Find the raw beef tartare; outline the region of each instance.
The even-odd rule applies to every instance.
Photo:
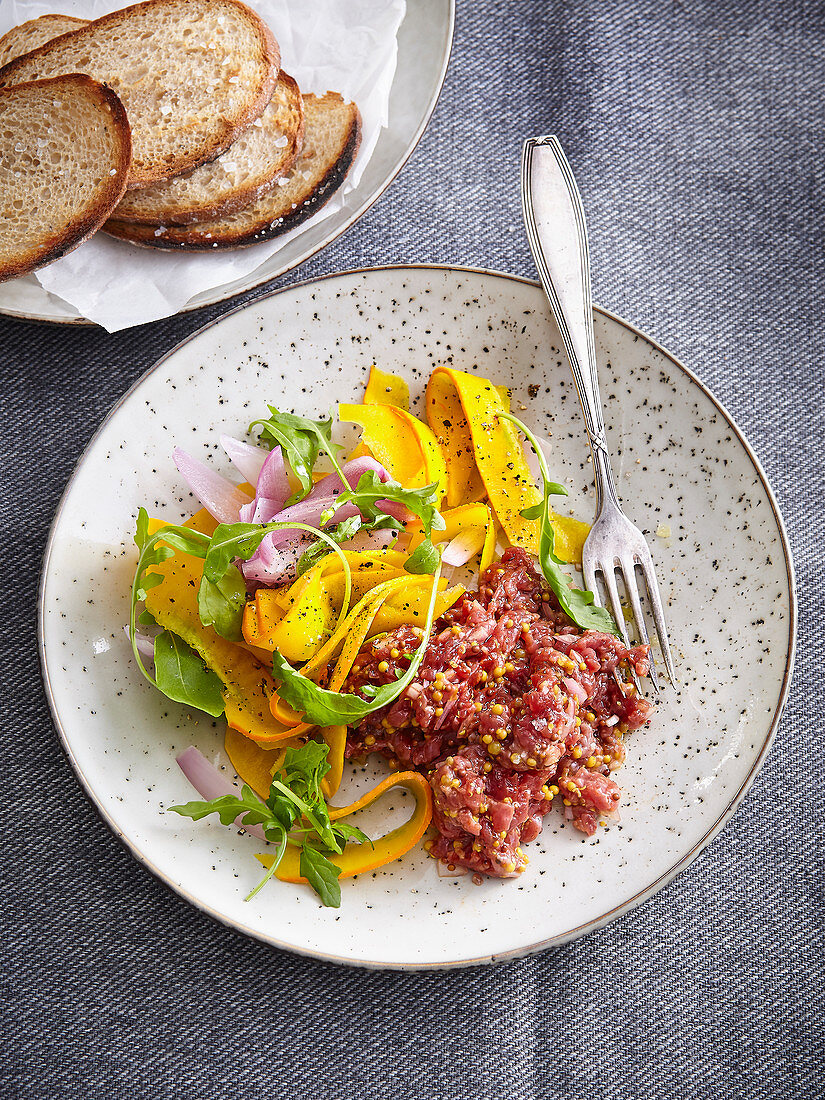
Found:
[[[648,646],[627,647],[612,634],[580,629],[569,620],[525,550],[511,548],[480,577],[478,592],[468,592],[435,623],[423,661],[414,680],[394,703],[370,714],[349,731],[346,753],[350,758],[378,752],[425,773],[433,790],[433,822],[439,834],[429,851],[449,866],[506,878],[521,873],[529,861],[522,846],[537,837],[554,801],[562,803],[564,817],[588,836],[617,809],[621,793],[613,775],[624,761],[624,734],[647,723],[652,706],[638,693],[632,677],[648,674]],[[360,693],[365,685],[391,684],[408,666],[410,657],[426,639],[421,628],[406,626],[366,644],[353,665],[348,690]]]

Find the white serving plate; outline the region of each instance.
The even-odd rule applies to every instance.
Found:
[[[168,702],[139,678],[123,633],[135,553],[131,538],[138,505],[176,520],[194,509],[169,457],[176,442],[224,467],[216,449],[219,432],[239,434],[268,401],[313,416],[360,395],[371,363],[406,374],[418,399],[433,364],[448,362],[512,387],[514,410],[548,439],[552,475],[570,486],[569,511],[587,521],[593,513],[591,470],[577,399],[541,289],[529,281],[479,271],[425,266],[384,268],[339,275],[284,289],[230,312],[173,349],[130,390],[107,418],[77,466],[54,520],[43,569],[39,622],[43,672],[58,731],[72,766],[105,820],[148,868],[194,905],[238,930],[280,947],[336,961],[377,967],[441,967],[518,956],[582,936],[642,902],[688,865],[731,816],[761,766],[779,721],[792,671],[796,613],[791,558],[778,508],[757,460],[726,412],[693,374],[630,325],[597,309],[596,335],[609,440],[624,506],[651,541],[667,609],[679,680],[678,688],[666,690],[651,725],[629,737],[621,821],[588,840],[550,814],[543,834],[529,849],[531,864],[519,881],[438,878],[435,864],[419,849],[383,870],[344,881],[341,910],[323,909],[308,890],[274,882],[250,904],[242,900],[257,878],[259,841],[215,824],[189,822],[163,809],[193,796],[173,757],[192,742],[215,761],[223,761],[221,725]]]
[[[455,0],[411,0],[398,32],[397,66],[390,95],[388,126],[383,130],[358,186],[344,197],[342,209],[325,219],[309,221],[301,233],[250,274],[231,282],[219,284],[193,297],[181,312],[197,309],[228,299],[271,281],[300,265],[335,240],[360,218],[390,185],[414,151],[431,117],[443,84],[451,50],[455,16]],[[0,284],[0,313],[27,320],[74,324],[89,323],[73,306],[45,290],[32,274]]]

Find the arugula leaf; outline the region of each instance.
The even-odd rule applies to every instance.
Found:
[[[279,774],[273,777],[268,800],[274,811],[277,807],[283,813],[286,809],[278,802],[285,798],[306,817],[322,841],[331,850],[339,853],[342,849],[332,830],[327,806],[321,788],[321,781],[330,769],[327,744],[309,740],[304,746],[287,749]]]
[[[330,552],[329,544],[319,539],[302,554],[297,563],[297,577],[301,576],[312,568]],[[339,545],[351,539],[361,529],[362,521],[360,516],[352,516],[340,522],[332,528],[326,529],[325,533]]]
[[[440,553],[428,537],[426,538],[407,559],[404,564],[404,570],[412,574],[433,574],[438,566],[440,559]]]
[[[547,583],[556,596],[562,609],[574,623],[585,630],[589,629],[606,632],[619,636],[619,632],[611,615],[606,609],[595,605],[593,592],[574,587],[572,580],[561,567],[564,563],[554,553],[554,531],[548,515],[550,495],[568,495],[565,487],[551,481],[545,458],[537,439],[521,421],[510,413],[499,412],[498,417],[511,421],[527,438],[537,457],[543,486],[543,499],[541,503],[522,510],[521,515],[528,519],[538,519],[540,524],[538,556],[541,569]]]
[[[241,626],[246,599],[246,584],[239,570],[233,564],[218,581],[213,581],[203,574],[198,593],[198,609],[201,622],[207,626],[213,626],[218,634],[231,641],[243,641]]]
[[[178,636],[166,629],[154,640],[155,684],[169,698],[181,703],[193,706],[215,717],[222,715],[225,708],[222,692],[222,682],[216,674],[205,666],[202,658]]]
[[[148,529],[149,519],[145,509],[141,507],[138,513],[134,540],[140,552],[133,580],[130,604],[129,635],[134,657],[142,674],[154,687],[159,687],[158,680],[146,669],[136,642],[137,605],[146,598],[148,591],[163,582],[162,575],[146,571],[174,556],[173,546],[200,557],[205,555],[210,538],[198,532],[178,525],[166,525],[150,536]],[[141,625],[149,625],[144,617],[153,618],[145,610],[141,617]]]
[[[198,821],[213,813],[217,813],[223,826],[231,826],[238,818],[242,817],[242,825],[263,824],[271,819],[271,812],[269,808],[247,784],[243,784],[240,798],[236,795],[224,795],[210,801],[193,801],[185,804],[168,807],[168,810]]]
[[[342,840],[344,844],[350,839],[356,840],[360,843],[369,843],[374,849],[374,844],[370,838],[358,827],[344,822],[335,822],[332,826],[333,833]]]
[[[235,558],[247,560],[253,556],[266,534],[280,526],[290,526],[286,524],[276,524],[264,525],[238,522],[230,524],[219,524],[212,536],[205,556],[203,576],[216,584],[224,577]]]
[[[302,714],[303,720],[313,725],[326,726],[340,724],[350,725],[395,700],[413,680],[423,659],[434,617],[440,570],[440,560],[434,576],[429,607],[421,643],[412,658],[406,672],[394,681],[374,689],[369,700],[354,694],[337,692],[322,688],[296,670],[277,649],[273,653],[273,676],[279,688],[279,695],[286,704]]]
[[[341,906],[341,892],[339,880],[341,872],[330,860],[315,848],[305,844],[301,851],[299,870],[318,895],[323,905],[328,907],[337,908]]]
[[[194,801],[178,806],[168,807],[169,810],[197,821],[213,813],[217,813],[222,824],[230,827],[241,817],[241,826],[261,825],[266,839],[279,847],[272,864],[263,878],[246,897],[245,901],[250,901],[275,873],[286,849],[288,837],[286,829],[273,817],[270,807],[260,799],[248,785],[243,784],[241,796],[225,795],[210,801]]]
[[[367,524],[373,525],[402,527],[399,522],[393,520],[377,506],[379,501],[390,500],[401,504],[421,520],[425,535],[429,537],[433,530],[443,530],[446,524],[438,509],[439,497],[436,483],[413,489],[405,488],[392,478],[382,483],[376,471],[371,469],[361,475],[355,489],[342,492],[336,499],[334,507],[322,516],[322,522],[330,520],[337,509],[346,503],[354,503],[358,508]]]
[[[168,809],[197,821],[216,813],[224,826],[231,826],[239,820],[242,826],[260,825],[266,838],[278,848],[264,877],[244,900],[250,900],[275,873],[289,842],[301,848],[300,871],[326,906],[340,907],[341,893],[338,881],[340,871],[319,848],[319,844],[336,854],[341,852],[349,839],[373,844],[358,827],[343,823],[330,825],[329,811],[321,790],[321,781],[329,770],[328,745],[310,740],[304,746],[287,750],[283,764],[274,777],[266,801],[260,799],[248,785],[244,784],[240,795],[225,795],[210,801],[194,801]]]
[[[277,445],[281,445],[285,457],[300,482],[302,491],[292,495],[286,504],[292,504],[306,496],[312,488],[312,472],[321,449],[331,456],[339,472],[331,440],[332,420],[314,420],[293,414],[279,412],[274,406],[268,405],[271,418],[254,420],[249,426],[248,431],[260,426],[261,430],[259,439],[272,450]]]

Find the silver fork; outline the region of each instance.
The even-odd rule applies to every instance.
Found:
[[[627,628],[616,582],[616,571],[621,574],[639,636],[646,645],[649,640],[636,577],[636,568],[641,568],[666,670],[672,683],[676,681],[663,608],[650,551],[641,532],[622,514],[609,459],[597,375],[588,240],[582,201],[569,164],[556,137],[529,138],[524,144],[522,159],[522,202],[529,241],[542,284],[548,298],[569,359],[581,403],[593,460],[597,498],[596,520],[583,548],[583,573],[586,586],[594,593],[595,602],[602,604],[596,577],[601,574],[614,617],[625,642],[629,644]],[[657,693],[661,690],[651,654],[651,681]]]

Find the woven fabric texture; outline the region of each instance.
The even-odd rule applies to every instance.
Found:
[[[386,1100],[407,1096],[441,1100],[510,1100],[752,1097],[756,1099],[824,1096],[823,899],[820,698],[812,624],[823,621],[821,566],[814,568],[823,513],[821,428],[823,283],[822,108],[825,18],[821,5],[795,0],[612,0],[459,0],[455,47],[441,101],[421,145],[390,190],[351,231],[284,282],[371,264],[416,261],[455,262],[532,275],[518,202],[518,157],[524,135],[558,133],[576,170],[592,230],[595,299],[658,339],[699,374],[735,416],[765,466],[788,524],[798,573],[801,617],[800,657],[789,705],[771,756],[732,822],[693,866],[638,910],[565,949],[491,968],[419,975],[348,970],[275,952],[213,924],[140,868],[97,818],[58,747],[40,682],[36,651],[35,604],[40,558],[53,511],[82,449],[111,405],[158,356],[226,306],[110,336],[97,330],[42,327],[0,318],[0,404],[3,430],[2,525],[6,579],[2,586],[4,796],[0,802],[3,941],[0,1096],[70,1100],[205,1100],[272,1095],[303,1100]]]

